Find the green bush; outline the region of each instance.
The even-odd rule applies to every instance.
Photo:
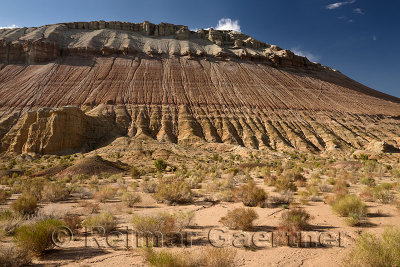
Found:
[[[253,221],[257,219],[258,215],[253,209],[249,208],[235,208],[234,210],[228,211],[228,214],[220,219],[220,221],[222,224],[230,229],[237,230],[245,230],[243,231],[251,230],[253,227]]]
[[[400,230],[396,228],[386,228],[380,239],[369,233],[363,233],[358,239],[355,246],[344,260],[344,266],[359,267],[371,267],[400,266]]]
[[[38,208],[37,200],[34,196],[26,194],[22,194],[16,201],[12,203],[11,208],[14,211],[22,215],[31,215],[35,214]]]
[[[35,255],[41,255],[46,250],[53,247],[52,234],[59,226],[64,225],[61,221],[54,219],[46,219],[33,224],[24,225],[20,227],[16,230],[15,237],[16,242],[20,248],[30,252]]]
[[[116,225],[116,220],[114,216],[109,212],[104,212],[95,215],[91,215],[84,220],[82,224],[86,227],[95,230],[97,230],[101,233],[108,233],[115,229]]]
[[[263,207],[267,198],[267,194],[264,190],[260,188],[255,185],[254,181],[250,180],[247,184],[242,186],[238,188],[234,191],[234,196],[236,200],[242,201],[245,206],[254,207],[258,205]]]
[[[154,165],[157,171],[164,171],[167,167],[167,163],[162,159],[157,159],[154,161]]]
[[[123,203],[127,206],[131,208],[135,206],[135,204],[140,203],[141,201],[141,196],[133,192],[126,192],[122,194],[121,199]]]
[[[367,214],[367,208],[366,206],[358,196],[354,195],[345,195],[347,196],[339,197],[332,205],[333,210],[341,216],[349,218],[345,221],[351,226],[354,226],[359,224],[363,218],[365,218]]]

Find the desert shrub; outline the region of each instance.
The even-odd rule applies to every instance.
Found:
[[[281,176],[276,180],[274,185],[278,192],[286,191],[291,190],[289,191],[295,192],[297,191],[297,187],[293,181],[290,178]]]
[[[15,235],[15,239],[19,247],[26,251],[28,251],[35,255],[40,255],[46,250],[53,246],[52,237],[53,232],[60,226],[64,224],[60,221],[55,219],[47,219],[31,224],[23,225],[17,229]]]
[[[351,226],[353,226],[357,225],[366,217],[367,213],[367,208],[360,198],[355,195],[347,195],[337,199],[333,204],[332,206],[333,210],[341,216],[349,218],[345,221]]]
[[[264,205],[267,198],[267,193],[262,189],[256,186],[255,182],[251,180],[246,184],[238,188],[234,191],[234,196],[236,200],[242,201],[245,206],[253,207],[258,206],[262,206]]]
[[[321,183],[321,179],[319,175],[315,173],[314,174],[313,173],[308,181],[309,184],[315,186],[319,185]]]
[[[67,188],[63,185],[58,183],[50,183],[45,185],[44,186],[41,194],[43,200],[52,202],[56,202],[60,201],[67,200],[69,196],[69,192]]]
[[[132,192],[126,192],[122,194],[121,199],[123,203],[127,206],[131,208],[135,206],[135,204],[139,203],[141,202],[141,198],[140,195],[137,194]]]
[[[155,193],[157,188],[158,183],[154,181],[144,181],[142,184],[142,186],[143,192],[148,193]]]
[[[140,178],[141,174],[140,170],[138,169],[134,166],[130,169],[130,174],[132,178],[136,179]]]
[[[167,168],[167,164],[164,160],[160,158],[161,159],[157,159],[154,161],[154,165],[157,171],[161,171],[160,172],[165,170]]]
[[[253,209],[249,208],[235,208],[234,210],[228,211],[227,215],[221,218],[220,221],[224,226],[226,226],[231,229],[238,230],[245,230],[243,231],[251,230],[253,227],[253,221],[257,219],[258,215]]]
[[[320,191],[324,193],[327,193],[332,192],[333,188],[332,185],[331,185],[328,183],[322,183],[324,184],[320,184],[318,188],[319,190]]]
[[[164,212],[162,212],[155,215],[141,215],[135,214],[132,219],[132,223],[135,229],[139,232],[144,233],[148,232],[153,233],[157,233],[159,232],[165,235],[166,233],[173,232],[180,232],[191,224],[194,218],[194,212],[180,212],[171,214]]]
[[[22,194],[16,201],[12,203],[11,208],[14,211],[22,215],[31,215],[35,214],[38,208],[37,200],[34,196],[27,194]]]
[[[9,267],[17,267],[28,266],[31,264],[32,260],[31,256],[27,252],[22,249],[15,246],[5,246],[5,245],[0,248],[0,266]]]
[[[335,185],[336,184],[336,180],[332,177],[331,177],[327,179],[326,182],[331,185]]]
[[[369,233],[364,233],[357,239],[355,247],[353,248],[344,260],[344,266],[361,267],[400,266],[400,230],[396,228],[386,228],[383,233],[381,237],[379,238]]]
[[[178,204],[183,203],[188,203],[192,201],[193,197],[191,188],[188,182],[185,181],[184,178],[176,177],[165,177],[160,180],[157,186],[155,197],[156,200],[160,202],[164,202],[169,204],[178,203]]]
[[[391,190],[391,184],[381,184],[372,189],[372,194],[374,199],[379,201],[385,204],[388,204],[394,201],[395,200],[395,196]]]
[[[41,200],[42,194],[43,189],[46,184],[50,182],[44,178],[37,177],[39,178],[33,178],[25,180],[24,181],[22,185],[22,193],[27,195],[31,195],[35,197],[38,201]]]
[[[101,188],[94,194],[94,199],[96,199],[98,201],[103,203],[108,201],[114,198],[116,194],[116,189],[110,186],[105,186]]]
[[[296,209],[291,209],[283,213],[280,222],[279,226],[278,226],[276,235],[273,236],[274,242],[280,245],[287,245],[289,246],[295,243],[301,242],[301,231],[310,228],[308,223],[311,218],[310,214],[303,209],[295,208]]]
[[[391,169],[391,174],[394,176],[392,177],[399,178],[400,178],[400,168],[399,166]]]
[[[273,208],[284,205],[289,205],[293,200],[293,192],[289,190],[290,191],[284,191],[279,194],[281,195],[278,195],[272,196],[268,198],[267,206],[271,208]]]
[[[236,266],[235,260],[236,256],[236,251],[232,249],[228,248],[220,248],[208,247],[201,250],[192,251],[174,252],[163,250],[159,251],[155,251],[151,248],[146,248],[144,255],[146,260],[151,266],[174,267],[195,267],[199,266],[208,267],[232,267]]]
[[[201,261],[205,267],[225,267],[232,266],[232,267],[236,265],[235,263],[236,251],[232,249],[228,248],[220,248],[206,247],[208,248],[204,248],[201,252]]]
[[[283,213],[281,218],[280,227],[283,227],[287,229],[292,228],[293,228],[297,230],[307,230],[309,227],[309,220],[311,219],[311,215],[305,210],[300,208],[294,208],[296,209],[291,209]]]
[[[274,186],[277,179],[277,177],[273,175],[269,174],[268,174],[264,176],[264,184],[268,186]]]
[[[364,185],[370,186],[374,186],[375,184],[375,179],[370,176],[366,175],[368,176],[365,176],[360,179],[360,183]]]
[[[81,186],[74,188],[74,192],[77,193],[79,198],[82,199],[89,199],[93,198],[93,192],[89,189],[85,187],[79,187]]]
[[[337,180],[333,188],[333,193],[337,195],[343,196],[348,194],[348,189],[349,185],[348,184],[345,180],[341,179],[339,180]]]
[[[5,210],[0,212],[0,236],[3,235],[9,236],[14,235],[16,229],[24,222],[24,217],[17,213],[13,213],[9,210]]]
[[[3,189],[0,189],[0,204],[3,204],[7,202],[7,199],[11,196],[10,192],[7,191]]]
[[[364,201],[373,201],[373,189],[370,187],[364,187],[361,192],[360,194],[360,198]]]
[[[108,233],[115,229],[116,225],[116,220],[114,216],[109,212],[101,212],[100,214],[92,215],[91,215],[84,220],[82,224],[86,227],[95,230],[99,231],[101,233]]]
[[[79,203],[81,204],[81,205],[85,210],[86,212],[91,214],[96,213],[99,211],[99,204],[97,203],[95,203],[83,201]]]
[[[66,227],[67,226],[73,233],[77,233],[78,231],[82,226],[82,220],[79,215],[72,215],[68,214],[63,217],[63,221]]]

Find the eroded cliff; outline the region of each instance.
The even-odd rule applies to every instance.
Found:
[[[204,142],[222,142],[260,149],[293,149],[316,152],[333,149],[356,149],[365,147],[375,142],[386,142],[398,147],[400,128],[400,100],[361,85],[340,73],[275,46],[266,44],[238,32],[209,30],[190,31],[184,26],[167,24],[104,22],[68,23],[31,28],[0,30],[0,135],[3,151],[50,153],[89,150],[119,135],[186,144]],[[57,109],[66,106],[74,107]]]

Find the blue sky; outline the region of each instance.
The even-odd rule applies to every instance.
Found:
[[[232,23],[227,26],[240,27],[241,31],[264,42],[277,45],[285,49],[291,49],[323,64],[339,70],[350,77],[377,90],[400,97],[400,0],[293,0],[249,0],[245,1],[231,0],[227,1],[189,0],[143,0],[139,1],[129,0],[115,0],[111,1],[95,0],[70,0],[66,1],[48,0],[0,0],[0,27],[15,26],[37,26],[62,22],[100,20],[115,20],[135,22],[149,21],[154,23],[167,22],[186,25],[191,29],[215,27],[222,18],[230,18]]]

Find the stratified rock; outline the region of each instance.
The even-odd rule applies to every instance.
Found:
[[[80,151],[86,151],[92,149],[98,144],[107,140],[117,135],[113,131],[113,127],[105,121],[85,115],[79,108],[73,107],[63,107],[65,108],[54,109],[46,108],[33,112],[29,112],[6,134],[2,140],[2,150],[19,153],[27,153],[31,152],[47,154],[57,154],[70,153]]]
[[[209,142],[221,142],[256,149],[296,150],[313,152],[347,150],[362,150],[375,143],[398,145],[400,128],[400,99],[381,93],[356,82],[341,73],[276,46],[264,43],[240,32],[203,29],[193,32],[183,25],[142,23],[93,21],[65,23],[20,29],[0,29],[0,135],[2,151],[16,153],[51,153],[58,154],[90,150],[119,136],[136,141],[150,140],[186,144]],[[386,145],[373,145],[372,150],[386,151]]]

